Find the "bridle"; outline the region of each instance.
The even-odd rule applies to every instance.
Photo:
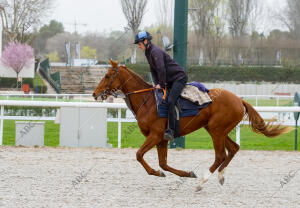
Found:
[[[117,68],[111,68],[116,72],[113,76],[113,77],[108,84],[105,90],[99,95],[103,101],[104,100],[107,99],[108,94],[109,95],[114,95],[112,96],[116,97],[119,95],[115,92],[122,89],[123,87],[122,80],[121,82],[120,76],[118,72],[119,71],[119,67]],[[114,80],[118,75],[119,80],[121,84],[121,88],[119,89],[110,89],[112,84]]]

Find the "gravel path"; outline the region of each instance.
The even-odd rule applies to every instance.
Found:
[[[164,207],[180,208],[187,207],[215,207],[219,208],[226,207],[300,207],[300,152],[268,151],[239,151],[225,172],[225,186],[218,185],[217,174],[212,175],[201,192],[195,194],[194,189],[199,183],[199,179],[181,178],[166,171],[166,178],[149,176],[135,158],[136,149],[123,149],[77,148],[50,148],[46,147],[38,148],[8,147],[0,147],[0,207],[18,208],[63,207],[82,207],[86,208],[111,207]],[[170,150],[168,155],[169,165],[185,170],[194,170],[199,177],[212,163],[214,159],[214,151],[192,150]],[[145,155],[145,159],[154,168],[158,169],[157,153],[154,149]]]

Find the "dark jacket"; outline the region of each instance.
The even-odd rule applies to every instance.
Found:
[[[170,87],[175,80],[178,80],[188,76],[187,75],[183,67],[182,67],[176,62],[164,51],[160,48],[152,44],[151,44],[149,48],[146,49],[145,54],[149,64],[152,77],[155,84],[155,85],[160,84],[161,87],[164,88],[166,84]]]

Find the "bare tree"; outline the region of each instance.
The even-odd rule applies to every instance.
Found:
[[[287,4],[283,11],[280,13],[279,13],[276,15],[279,20],[287,27],[294,38],[300,39],[300,1],[298,0],[287,0]]]
[[[75,56],[74,52],[75,50],[75,42],[79,40],[78,39],[80,40],[80,36],[78,37],[77,35],[69,33],[70,32],[63,32],[65,33],[60,33],[51,38],[47,40],[46,47],[46,52],[48,53],[57,52],[58,56],[61,60],[66,60],[65,43],[66,42],[70,42],[71,44],[71,56]]]
[[[256,0],[253,1],[253,2],[251,11],[249,15],[249,28],[251,32],[251,33],[258,30],[258,29],[262,30],[266,27],[265,16],[267,13],[265,10],[264,12],[265,2],[262,2],[264,1],[259,2]],[[261,28],[262,27],[264,28]]]
[[[197,34],[201,35],[203,37],[207,36],[209,33],[210,28],[213,23],[213,19],[215,14],[215,12],[220,2],[220,0],[191,0],[190,3],[191,10],[190,15],[193,25],[194,28]]]
[[[201,63],[200,59],[204,59],[203,48],[204,48],[205,55],[209,58],[211,64],[215,64],[218,54],[220,46],[220,42],[224,31],[224,27],[225,23],[222,21],[224,12],[225,10],[222,6],[222,0],[191,0],[190,3],[191,10],[190,15],[195,32],[197,37],[197,41],[200,46],[200,51],[199,64]]]
[[[258,0],[230,0],[228,1],[229,13],[229,28],[233,41],[233,62],[238,65],[241,61],[241,57],[242,57],[241,53],[239,49],[239,43],[241,40],[241,38],[245,36],[247,32],[247,29],[249,22],[250,15],[254,7],[255,3]]]
[[[27,33],[31,29],[36,26],[40,24],[43,19],[52,8],[53,0],[8,0],[8,6],[1,10],[1,15],[2,23],[4,31],[4,35],[7,36],[8,42],[12,41],[17,40],[21,42],[26,42],[30,38]]]
[[[229,0],[228,5],[229,3],[229,14],[230,12],[229,19],[229,26],[231,34],[234,38],[243,36],[246,34],[247,26],[250,15],[252,8],[252,4],[255,0]]]
[[[120,0],[120,1],[124,15],[127,20],[128,24],[128,28],[132,31],[134,35],[137,34],[139,28],[141,24],[145,11],[148,0]],[[133,51],[133,55],[131,59],[132,63],[135,63],[136,61],[136,47],[134,47]]]
[[[160,25],[169,26],[173,25],[174,17],[174,0],[160,0],[157,2],[157,6],[156,13],[159,26]]]

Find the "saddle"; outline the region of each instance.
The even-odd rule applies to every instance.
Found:
[[[207,107],[212,101],[208,95],[209,90],[203,85],[201,83],[193,82],[191,83],[187,83],[177,101],[177,105],[176,105],[179,111],[179,117],[196,116],[199,114],[199,109],[201,109]],[[169,93],[169,89],[167,92],[167,96],[165,100],[163,98],[163,92],[160,90],[155,90],[156,106],[157,104],[158,115],[160,118],[164,118],[168,117],[168,110],[167,101]]]
[[[199,115],[199,110],[203,109],[212,103],[212,101],[208,94],[209,90],[202,84],[197,82],[193,82],[191,83],[187,83],[177,101],[175,109],[176,113],[175,130],[175,137],[178,137],[180,134],[180,125],[179,121],[181,117],[195,116]],[[169,93],[169,89],[167,92],[167,96],[165,100],[163,98],[163,91],[159,90],[155,90],[154,93],[155,93],[156,103],[159,118],[168,118],[168,108],[167,101]]]

